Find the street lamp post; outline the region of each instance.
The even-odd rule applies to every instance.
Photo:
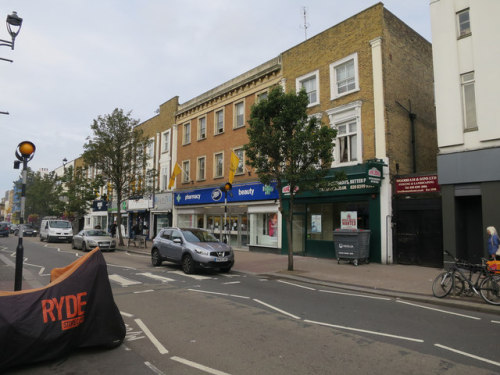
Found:
[[[21,203],[20,221],[18,245],[16,249],[15,278],[14,290],[18,291],[22,289],[22,272],[24,252],[23,243],[23,235],[22,224],[24,224],[25,206],[25,193],[26,189],[27,167],[28,162],[33,158],[36,147],[32,142],[24,141],[19,144],[16,150],[15,155],[18,160],[14,162],[14,168],[19,169],[21,163],[23,164],[22,173]]]
[[[8,15],[6,21],[7,29],[11,37],[11,41],[0,39],[0,46],[6,46],[11,47],[12,51],[14,49],[15,39],[19,33],[22,25],[23,19],[19,17],[15,11],[10,15]],[[9,61],[11,60],[6,60]]]

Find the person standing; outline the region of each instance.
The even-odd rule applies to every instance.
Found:
[[[492,260],[496,260],[496,254],[499,249],[500,243],[500,239],[497,232],[496,228],[492,226],[490,226],[486,228],[486,229],[488,236],[487,244],[488,252]]]

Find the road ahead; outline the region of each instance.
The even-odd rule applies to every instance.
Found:
[[[497,348],[500,320],[498,316],[415,304],[398,299],[378,297],[266,277],[260,277],[234,272],[228,274],[204,273],[197,275],[185,275],[178,267],[167,264],[154,268],[146,256],[117,251],[105,254],[115,300],[127,325],[127,337],[123,346],[111,351],[81,351],[66,359],[20,369],[10,372],[15,374],[84,373],[107,374],[118,371],[123,374],[354,374],[366,373],[438,374],[452,371],[456,374],[491,374],[500,372],[500,361]],[[50,268],[65,266],[83,254],[72,249],[69,244],[46,244],[34,239],[25,239],[25,271],[34,275],[44,286],[48,283]],[[0,256],[9,258],[15,250],[18,238],[0,239]]]

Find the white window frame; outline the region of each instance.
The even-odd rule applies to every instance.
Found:
[[[214,111],[214,134],[216,135],[225,133],[224,132],[224,126],[225,128],[224,119],[225,113],[224,108],[220,108],[220,109]],[[222,128],[219,128],[218,117],[218,113],[221,113],[222,115]]]
[[[163,191],[167,191],[170,175],[168,166],[166,167],[162,167],[161,170],[161,190]]]
[[[266,90],[256,93],[256,101],[255,99],[256,104],[260,103],[263,99],[267,99],[269,94],[268,90]]]
[[[360,90],[359,85],[358,59],[357,52],[339,60],[334,62],[330,64],[330,71],[331,93],[331,100],[336,99]],[[345,92],[341,93],[338,92],[337,69],[341,66],[348,63],[348,62],[353,61],[354,69],[354,88]]]
[[[462,102],[463,121],[464,125],[464,131],[472,131],[478,129],[477,118],[477,109],[475,96],[475,72],[471,71],[460,75],[461,92]],[[469,91],[469,95],[472,94],[473,98],[471,98],[472,102],[467,105],[468,103],[466,99],[466,88],[470,88],[472,85],[472,92]],[[471,75],[472,73],[472,79],[467,79],[466,81],[466,76]],[[468,119],[469,115],[472,117],[470,123],[469,123]]]
[[[316,88],[315,92],[316,96],[316,100],[313,102],[309,101],[309,103],[308,107],[311,107],[320,104],[320,87],[319,74],[319,70],[316,70],[316,71],[306,74],[297,78],[296,79],[296,90],[297,94],[302,88],[304,82],[314,77],[316,82]],[[307,92],[309,98],[309,93],[312,91],[308,91],[310,92]]]
[[[240,128],[245,126],[245,101],[243,100],[241,101],[235,102],[233,108],[234,119],[233,124],[233,128]],[[241,105],[243,110],[242,117],[242,122],[240,125],[238,122],[238,114],[237,110],[239,105]]]
[[[335,129],[338,129],[338,126],[344,124],[355,121],[356,125],[356,137],[357,160],[352,160],[345,162],[340,162],[340,141],[338,133],[335,142],[335,146],[333,150],[334,158],[332,165],[332,167],[355,165],[363,163],[362,135],[361,116],[361,109],[362,101],[355,101],[341,106],[330,109],[326,111],[329,118],[329,125]]]
[[[186,145],[191,143],[191,122],[188,122],[183,125],[183,136],[182,141],[183,139],[183,145]]]
[[[206,157],[205,155],[197,158],[197,181],[202,181],[206,179]],[[201,170],[200,165],[200,161],[203,160],[203,171]]]
[[[182,161],[182,182],[184,183],[188,183],[191,181],[190,176],[190,160],[186,160]]]
[[[213,166],[214,164],[213,173],[214,179],[219,178],[223,178],[224,176],[224,153],[225,152],[222,151],[214,153]],[[222,165],[221,169],[221,173],[220,175],[216,172],[218,172],[217,167],[218,169],[217,158],[220,154],[221,158],[221,165]]]
[[[170,149],[170,147],[171,135],[170,130],[168,130],[162,133],[162,153],[169,153]]]
[[[197,139],[200,140],[206,139],[207,135],[207,121],[206,116],[201,116],[203,117],[198,118]],[[204,123],[204,130],[202,131],[201,125],[203,121]]]
[[[471,35],[471,25],[470,14],[470,10],[471,9],[467,8],[456,13],[457,30],[458,38],[466,37]],[[460,22],[460,16],[464,14],[468,14],[468,28],[463,28],[461,27],[465,24]]]

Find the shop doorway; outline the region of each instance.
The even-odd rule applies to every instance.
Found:
[[[481,196],[460,196],[455,198],[455,209],[456,245],[456,257],[467,260],[473,263],[481,263],[481,258],[483,255],[483,234],[482,211],[482,203]]]
[[[433,199],[393,199],[393,206],[394,214],[393,218],[394,228],[393,244],[395,261],[400,264],[419,265],[433,267],[442,267],[443,263],[442,228],[442,211],[440,198]]]

